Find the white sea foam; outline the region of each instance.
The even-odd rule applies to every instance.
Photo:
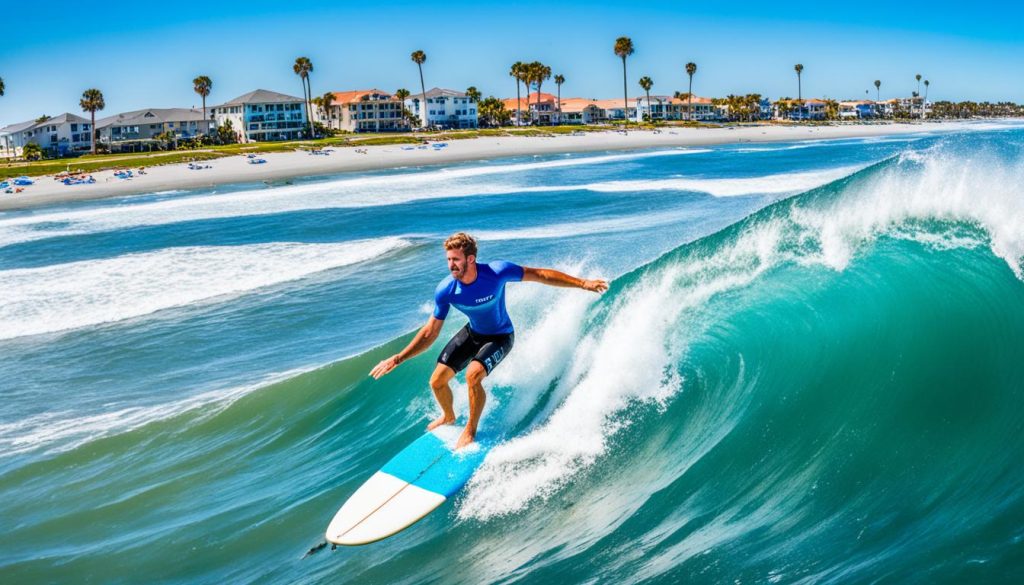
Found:
[[[684,335],[676,325],[684,312],[705,304],[710,297],[737,287],[745,286],[777,262],[780,234],[774,226],[749,231],[729,247],[708,258],[670,265],[621,295],[596,329],[587,330],[582,308],[571,303],[563,313],[560,305],[541,319],[524,336],[544,340],[543,356],[554,356],[555,362],[538,355],[510,354],[510,366],[495,379],[527,389],[526,396],[558,379],[550,409],[538,418],[543,421],[536,429],[495,448],[472,480],[459,513],[462,518],[486,519],[519,511],[534,500],[549,497],[606,452],[611,438],[631,423],[624,414],[632,404],[662,404],[684,387],[674,368],[686,346],[683,337],[697,334],[691,326]]]
[[[674,211],[643,214],[614,218],[526,227],[516,229],[473,232],[478,239],[489,241],[531,239],[564,238],[574,236],[633,231],[672,224],[699,215],[699,211],[691,209],[683,209]]]
[[[0,339],[70,330],[129,319],[222,296],[243,294],[263,287],[299,279],[321,271],[358,263],[410,244],[406,239],[383,238],[378,240],[332,244],[273,243],[236,246],[180,247],[103,259],[74,262],[35,268],[0,271],[0,282],[4,282],[4,293],[0,297]]]
[[[527,163],[487,164],[417,172],[379,175],[242,191],[216,195],[201,195],[138,203],[96,206],[86,209],[22,215],[0,219],[0,246],[46,238],[117,230],[126,228],[211,219],[264,215],[314,209],[386,206],[431,199],[506,193],[520,190],[519,175],[525,172],[621,162],[658,157],[686,155],[709,151],[698,149],[671,149],[655,151],[595,156],[576,156]],[[481,182],[473,179],[495,175],[509,175],[505,180]]]
[[[772,195],[798,193],[823,185],[849,175],[863,168],[859,166],[845,166],[830,169],[738,178],[713,178],[683,177],[664,179],[609,181],[579,185],[572,185],[553,187],[532,187],[524,191],[564,191],[585,190],[610,193],[629,192],[676,191],[706,193],[716,197],[730,197],[768,194]]]
[[[794,208],[792,219],[807,238],[820,242],[820,254],[812,259],[840,271],[849,264],[862,244],[882,233],[892,233],[898,237],[904,237],[906,222],[916,220],[970,222],[983,228],[990,238],[992,251],[1006,262],[1018,277],[1024,277],[1024,200],[1021,196],[1020,178],[1024,176],[1024,161],[1007,162],[984,153],[966,156],[939,146],[924,153],[907,153],[899,164],[875,175],[828,207]],[[935,247],[958,247],[957,234],[917,237]],[[975,240],[968,238],[959,243],[969,248]]]
[[[968,155],[942,147],[908,158],[852,183],[839,197],[792,201],[791,209],[756,223],[723,247],[667,262],[619,294],[615,304],[595,318],[573,304],[556,307],[519,334],[543,345],[543,355],[512,352],[508,362],[517,366],[498,371],[494,380],[526,390],[526,397],[556,382],[551,401],[528,432],[495,448],[470,483],[458,511],[459,517],[482,520],[517,512],[534,501],[551,496],[582,473],[607,451],[612,437],[630,424],[630,407],[639,404],[659,405],[685,389],[685,381],[672,374],[692,339],[701,334],[701,312],[711,298],[747,286],[769,270],[786,262],[845,270],[858,252],[882,235],[915,240],[934,248],[973,247],[983,244],[969,231],[936,225],[924,231],[910,225],[937,221],[981,227],[989,236],[988,246],[1021,278],[1024,249],[1024,201],[1018,179],[1024,175],[1024,160],[1011,162],[981,153]],[[524,408],[509,410],[524,417]]]

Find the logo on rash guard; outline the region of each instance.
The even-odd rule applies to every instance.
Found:
[[[481,303],[486,302],[494,298],[494,294],[492,294],[482,298],[474,299],[477,304]]]

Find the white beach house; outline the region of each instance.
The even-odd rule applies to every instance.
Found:
[[[85,152],[91,150],[91,139],[90,135],[91,123],[89,119],[69,113],[66,113],[39,121],[29,121],[10,125],[0,130],[0,147],[9,156],[18,156],[22,148],[30,142],[38,145],[51,156],[62,156]]]
[[[303,138],[307,127],[307,120],[304,99],[267,90],[256,90],[209,109],[218,128],[230,123],[240,142],[259,141],[291,140]]]
[[[477,103],[464,92],[448,89],[434,88],[427,91],[425,95],[426,103],[425,111],[426,117],[420,103],[423,98],[423,94],[411,94],[405,101],[405,106],[423,122],[426,126],[444,129],[466,129],[478,127]]]
[[[211,133],[215,126],[214,121],[209,118],[205,120],[202,110],[179,108],[160,109],[153,108],[122,113],[98,120],[96,124],[100,141],[109,145],[112,151],[135,150],[153,145],[156,136],[170,132],[180,141]]]

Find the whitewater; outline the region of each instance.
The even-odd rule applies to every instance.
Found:
[[[991,124],[955,134],[522,158],[312,179],[285,186],[163,193],[0,214],[0,376],[4,405],[0,410],[0,574],[5,582],[679,583],[1020,582],[1024,577],[1024,384],[1024,127]],[[516,347],[485,384],[490,395],[482,424],[503,437],[459,497],[407,531],[373,546],[300,556],[319,540],[333,512],[368,476],[421,433],[436,408],[426,381],[441,344],[377,382],[366,375],[376,362],[400,349],[429,314],[431,293],[445,273],[442,239],[462,229],[480,238],[482,260],[503,259],[611,280],[604,296],[525,283],[508,285],[509,310],[516,327]],[[467,409],[462,380],[453,385],[457,409]],[[442,334],[445,339],[466,321],[453,313]]]

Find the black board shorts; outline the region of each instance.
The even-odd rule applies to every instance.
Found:
[[[488,374],[499,364],[510,351],[514,343],[514,333],[493,335],[484,335],[472,331],[467,324],[453,336],[444,348],[436,361],[447,366],[458,372],[466,368],[472,360],[480,362],[485,368]]]

